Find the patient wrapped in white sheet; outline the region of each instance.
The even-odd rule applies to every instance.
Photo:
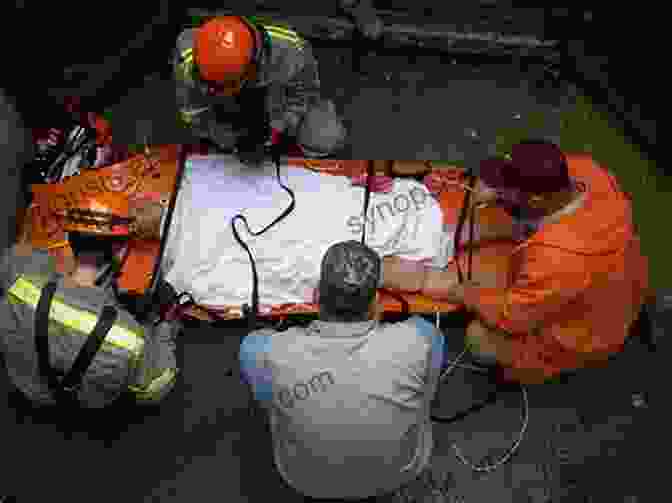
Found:
[[[262,168],[248,168],[231,156],[195,156],[187,161],[185,176],[177,201],[163,263],[164,277],[176,290],[190,292],[198,304],[210,306],[239,306],[251,299],[252,273],[248,254],[235,240],[231,226],[232,217],[240,213],[246,218],[253,232],[258,232],[278,217],[291,202],[289,194],[278,184],[275,166],[269,163]],[[294,211],[262,235],[255,237],[248,233],[242,221],[236,220],[236,228],[241,239],[249,246],[255,260],[259,281],[260,306],[309,302],[319,279],[321,258],[331,244],[347,240],[362,240],[364,188],[352,186],[349,177],[316,173],[302,168],[283,165],[280,170],[282,182],[295,193],[296,203]],[[397,179],[390,193],[371,193],[366,223],[366,243],[383,256],[395,255],[414,260],[420,260],[431,266],[444,267],[447,263],[453,234],[445,231],[440,207],[422,184],[413,180]]]

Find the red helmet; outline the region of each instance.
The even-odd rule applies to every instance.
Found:
[[[239,16],[225,16],[212,19],[199,28],[195,36],[193,53],[195,62],[202,79],[215,85],[215,90],[228,91],[233,94],[239,91],[245,81],[251,77],[255,69],[260,49],[259,34],[254,26]]]

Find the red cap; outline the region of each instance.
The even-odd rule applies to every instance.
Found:
[[[565,156],[557,146],[549,142],[537,141],[531,141],[513,145],[511,154],[512,160],[498,159],[488,159],[481,162],[479,176],[485,184],[494,189],[516,189],[526,193],[537,194],[556,192],[570,187],[571,183]]]

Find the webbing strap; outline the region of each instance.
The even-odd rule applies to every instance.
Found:
[[[64,405],[77,405],[77,390],[81,384],[84,375],[91,364],[107,335],[117,319],[117,310],[111,306],[105,306],[102,314],[63,380],[59,382],[57,370],[50,364],[49,335],[48,331],[49,325],[49,311],[57,286],[56,281],[52,279],[42,290],[35,312],[35,323],[34,328],[35,344],[38,357],[38,364],[41,375],[47,379],[48,385],[57,403]]]
[[[61,388],[61,384],[58,379],[57,373],[50,363],[50,353],[48,341],[48,332],[49,320],[48,311],[57,287],[56,282],[50,281],[44,288],[36,307],[34,332],[35,336],[35,345],[38,358],[38,363],[40,374],[47,379],[48,387],[58,400]],[[42,315],[46,312],[46,316]]]
[[[295,204],[295,196],[292,190],[283,183],[280,176],[280,146],[274,145],[272,152],[273,161],[276,168],[276,174],[279,185],[289,194],[291,201],[288,207],[268,225],[258,232],[253,232],[250,228],[246,218],[240,214],[235,215],[231,221],[231,226],[234,237],[240,246],[244,248],[247,253],[250,260],[253,284],[252,287],[252,306],[244,305],[243,311],[248,321],[248,326],[251,331],[257,329],[257,322],[259,298],[258,291],[258,276],[254,258],[247,244],[243,242],[238,233],[235,224],[237,219],[242,220],[249,234],[255,237],[264,233],[287,216],[294,210]]]
[[[95,315],[72,307],[55,298],[51,304],[49,314],[51,319],[79,334],[86,336],[94,330],[98,319]],[[141,335],[116,324],[110,330],[105,340],[108,343],[131,352],[135,358],[139,358],[142,354],[144,347],[144,339]],[[41,295],[41,290],[23,277],[19,277],[12,287],[8,290],[8,294],[13,296],[20,301],[36,309]]]
[[[362,233],[361,243],[365,245],[366,235],[366,221],[369,203],[370,202],[371,184],[373,183],[374,169],[374,161],[370,159],[367,163],[367,172],[365,188],[364,199],[363,217],[364,223]]]

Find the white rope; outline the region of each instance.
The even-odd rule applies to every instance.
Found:
[[[475,465],[465,458],[460,448],[454,443],[452,445],[458,460],[476,472],[491,472],[508,462],[518,449],[523,439],[529,423],[529,404],[527,391],[524,385],[520,384],[523,400],[523,417],[521,430],[517,439],[507,453],[496,462],[489,465]],[[461,365],[459,363],[469,349],[465,348],[459,356],[455,360],[451,362],[451,366],[445,370],[439,378],[439,382],[442,382],[456,367],[469,368],[469,366]],[[436,328],[440,330],[440,313],[436,309]]]
[[[521,384],[520,386],[523,398],[523,410],[524,410],[522,426],[518,438],[505,455],[496,462],[490,465],[474,465],[462,455],[461,449],[455,444],[452,445],[456,456],[462,463],[470,467],[473,471],[480,472],[491,472],[508,462],[519,447],[523,439],[529,423],[529,405],[527,391],[525,387]]]

